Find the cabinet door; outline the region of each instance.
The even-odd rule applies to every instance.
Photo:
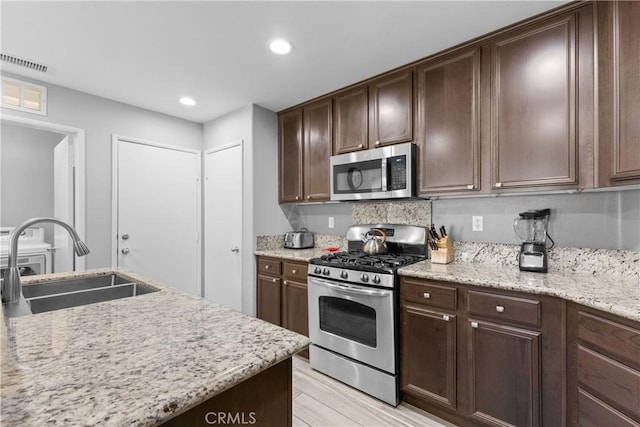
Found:
[[[306,200],[319,201],[330,200],[330,168],[329,163],[332,147],[332,100],[328,99],[306,106],[303,111],[304,126],[304,191]]]
[[[433,402],[451,409],[456,409],[456,316],[423,309],[412,305],[402,307],[402,363],[401,367],[402,379],[402,391],[429,402]]]
[[[287,280],[283,280],[282,311],[282,326],[288,329],[303,335],[308,336],[308,293],[306,284]],[[308,358],[308,351],[304,350],[301,355]]]
[[[303,176],[302,113],[301,108],[279,115],[279,202],[282,203],[302,201],[303,193]]]
[[[486,322],[469,321],[468,335],[469,391],[470,416],[475,420],[494,426],[541,426],[540,387],[540,333]]]
[[[373,148],[385,145],[412,141],[413,137],[413,70],[406,70],[379,79],[371,83],[369,87],[370,95],[369,118],[370,125],[369,138],[369,146]]]
[[[536,25],[512,31],[491,42],[492,117],[491,139],[492,188],[576,184],[576,102],[577,98],[576,83],[576,24],[575,13],[570,13],[548,20]]]
[[[599,128],[599,138],[601,149],[600,166],[600,184],[606,186],[617,183],[624,184],[629,180],[640,178],[640,21],[640,2],[634,1],[597,2],[598,13],[599,87],[600,117]]]
[[[480,157],[480,47],[475,47],[444,58],[428,61],[417,68],[417,79],[418,105],[417,110],[419,154],[419,193],[427,193],[438,191],[460,191],[475,190],[479,189]]]
[[[357,88],[337,95],[334,99],[334,155],[355,151],[368,149],[368,91],[367,86],[361,86]]]
[[[281,319],[281,279],[262,275],[257,275],[257,316],[258,318],[280,326],[282,324]]]

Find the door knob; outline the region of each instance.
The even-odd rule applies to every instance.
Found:
[[[231,249],[232,252],[237,253],[239,252],[239,248],[237,246]]]
[[[121,240],[127,240],[129,239],[129,235],[126,233],[124,234],[123,234],[121,238],[123,239]]]
[[[130,250],[129,248],[123,248],[121,251],[121,253],[125,255],[129,254]]]

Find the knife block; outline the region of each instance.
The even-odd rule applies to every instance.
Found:
[[[431,250],[431,262],[437,264],[446,264],[451,263],[454,259],[454,250],[452,241],[449,236],[444,237],[435,241],[438,247],[438,250]]]

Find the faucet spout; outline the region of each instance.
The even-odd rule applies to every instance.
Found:
[[[51,223],[62,226],[70,235],[73,241],[74,249],[77,256],[85,256],[90,252],[85,243],[79,238],[78,234],[74,228],[66,222],[56,218],[48,217],[38,217],[29,219],[13,230],[9,237],[8,256],[8,264],[4,276],[4,280],[1,289],[2,303],[14,303],[19,301],[21,289],[19,271],[17,265],[19,237],[26,228],[38,223]]]

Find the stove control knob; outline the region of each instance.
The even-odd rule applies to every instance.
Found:
[[[342,271],[340,274],[340,277],[343,279],[347,279],[348,277],[348,273],[346,271]]]
[[[323,275],[328,276],[330,275],[330,270],[328,268],[324,268],[322,272]]]
[[[314,274],[321,274],[322,270],[320,267],[315,267],[314,272]]]
[[[379,284],[381,281],[380,277],[379,275],[375,275],[372,280],[374,282],[372,283]]]
[[[369,276],[365,273],[363,273],[360,278],[362,282],[366,282],[365,283],[369,281]]]

